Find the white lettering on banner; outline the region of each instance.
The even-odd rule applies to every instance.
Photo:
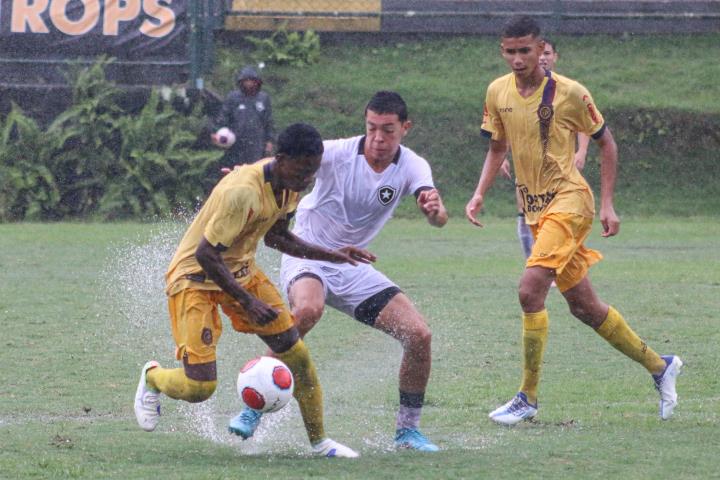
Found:
[[[166,36],[174,30],[176,23],[175,12],[168,6],[173,0],[13,0],[11,6],[11,31],[15,33],[51,33],[41,14],[49,10],[49,18],[55,28],[66,35],[77,36],[86,34],[96,26],[102,17],[102,34],[108,36],[118,36],[120,23],[136,20],[143,12],[146,17],[139,28],[140,32],[147,36],[158,38]],[[73,1],[79,1],[83,4],[82,15],[78,18],[68,18],[67,6]]]

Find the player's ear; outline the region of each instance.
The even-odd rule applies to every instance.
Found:
[[[413,124],[411,120],[406,120],[402,125],[403,132],[403,136],[407,135],[407,134],[413,126]]]

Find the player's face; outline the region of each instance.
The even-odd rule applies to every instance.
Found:
[[[539,58],[539,62],[540,66],[547,70],[555,70],[555,65],[558,59],[558,55],[553,46],[549,43],[545,43],[542,53]]]
[[[317,155],[294,157],[290,157],[284,154],[277,154],[278,167],[276,172],[281,182],[283,187],[298,192],[303,191],[311,184],[315,177],[315,174],[320,166],[322,155]]]
[[[543,50],[544,42],[531,35],[527,35],[522,37],[506,37],[502,38],[501,47],[501,53],[511,69],[517,77],[524,78],[530,78],[535,71],[539,63],[539,58]]]
[[[408,121],[403,122],[399,120],[398,115],[394,113],[390,114],[380,114],[368,109],[366,113],[366,127],[365,154],[366,158],[372,162],[389,163],[394,157],[398,150],[400,143],[412,124]]]

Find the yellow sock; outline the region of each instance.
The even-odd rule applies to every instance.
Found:
[[[638,336],[628,325],[620,313],[610,305],[607,317],[597,330],[597,333],[618,350],[630,358],[641,364],[652,374],[658,374],[662,372],[666,365],[663,359],[644,342]]]
[[[532,404],[537,404],[537,393],[541,367],[545,346],[547,342],[549,318],[546,310],[534,313],[523,313],[523,372],[522,383],[519,390],[527,395],[528,401]]]
[[[294,346],[287,351],[276,356],[287,365],[293,373],[295,383],[294,390],[294,395],[298,402],[310,442],[314,445],[325,438],[323,419],[323,401],[322,390],[317,375],[315,365],[310,357],[308,348],[301,339]]]
[[[194,403],[205,401],[214,393],[217,385],[217,381],[199,381],[191,379],[186,376],[183,368],[169,369],[165,369],[158,366],[147,371],[146,378],[147,384],[152,388],[165,394],[174,399],[179,399]]]

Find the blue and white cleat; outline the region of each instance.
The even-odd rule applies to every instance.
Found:
[[[254,410],[246,406],[243,409],[240,414],[230,420],[228,428],[229,432],[237,435],[245,439],[252,437],[261,420],[263,414],[260,411]]]
[[[436,452],[440,450],[438,446],[429,441],[418,429],[403,428],[396,430],[395,443],[396,448],[408,449],[426,452]]]
[[[147,371],[152,368],[159,367],[158,361],[149,361],[142,367],[141,374],[134,400],[134,409],[139,426],[144,430],[149,432],[154,430],[159,422],[160,412],[160,403],[159,399],[160,393],[147,386],[146,379]]]
[[[312,446],[313,454],[324,457],[333,458],[356,458],[361,455],[350,448],[339,443],[331,439],[327,438]]]
[[[515,397],[489,414],[489,418],[495,422],[506,425],[514,425],[524,420],[532,419],[537,413],[537,404],[533,405],[529,403],[526,395],[522,392],[518,392]]]
[[[672,416],[674,408],[678,405],[677,399],[676,384],[677,377],[682,373],[681,370],[683,363],[678,356],[670,355],[662,357],[666,364],[665,370],[659,375],[653,375],[655,389],[660,393],[659,410],[659,414],[662,420],[667,420]]]

